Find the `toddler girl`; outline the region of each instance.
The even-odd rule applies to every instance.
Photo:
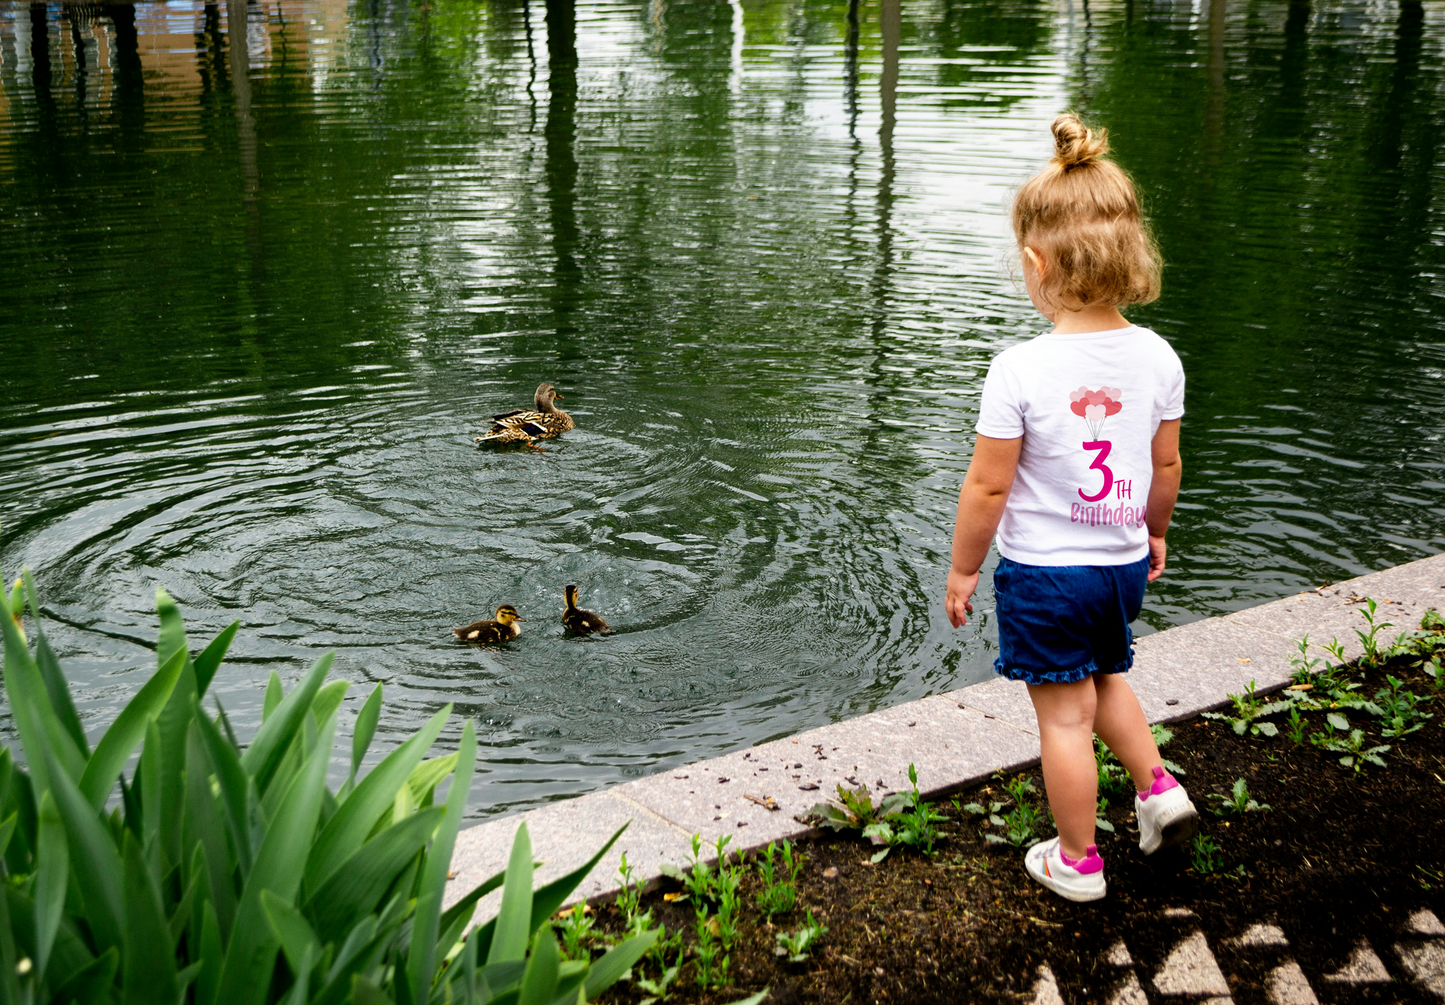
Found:
[[[1034,879],[1071,901],[1097,900],[1105,895],[1104,865],[1094,843],[1097,779],[1093,737],[1098,734],[1135,780],[1140,849],[1146,854],[1185,841],[1197,830],[1198,813],[1182,787],[1165,770],[1140,705],[1122,674],[1133,664],[1131,622],[1140,614],[1145,586],[1165,569],[1165,536],[1180,485],[1179,420],[1183,413],[1184,375],[1176,354],[1157,333],[1129,324],[1118,308],[1158,297],[1160,262],[1127,174],[1107,158],[1106,132],[1088,129],[1071,113],[1054,121],[1055,157],[1018,194],[1011,213],[1029,297],[1055,328],[996,356],[984,384],[975,450],[960,495],[945,606],[954,627],[962,626],[995,530],[1000,560],[993,576],[1001,647],[995,670],[1026,685],[1038,720],[1044,781],[1059,836],[1030,847],[1024,862]]]

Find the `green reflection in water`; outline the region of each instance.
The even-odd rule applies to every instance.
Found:
[[[0,6],[1,452],[11,489],[0,503],[0,558],[38,570],[92,722],[112,716],[147,660],[149,588],[164,581],[201,634],[245,618],[224,700],[242,725],[256,722],[263,679],[338,647],[346,674],[386,682],[399,733],[449,699],[483,723],[487,756],[477,813],[564,795],[986,677],[992,657],[989,620],[953,633],[940,605],[952,512],[982,375],[993,352],[1040,329],[1008,277],[1007,194],[1044,159],[1047,122],[1069,105],[1102,119],[1148,197],[1169,264],[1164,299],[1138,315],[1176,343],[1190,376],[1186,486],[1170,570],[1144,614],[1154,628],[1217,613],[1441,549],[1442,372],[1438,177],[1441,24],[1418,5],[1111,3],[664,2],[608,4],[234,0],[92,8]],[[480,453],[470,443],[484,415],[526,402],[541,379],[558,383],[579,428],[543,453]],[[447,630],[507,600],[522,608],[529,632],[503,651],[454,647]],[[621,632],[606,641],[560,637],[561,585],[571,581]]]

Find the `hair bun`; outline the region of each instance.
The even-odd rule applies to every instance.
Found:
[[[1059,115],[1052,124],[1051,129],[1055,142],[1055,154],[1053,161],[1066,171],[1072,168],[1085,165],[1101,158],[1108,152],[1107,129],[1094,130],[1087,127],[1073,112]]]

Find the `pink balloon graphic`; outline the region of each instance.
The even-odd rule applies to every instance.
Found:
[[[1077,390],[1069,392],[1070,410],[1087,421],[1091,436],[1095,441],[1100,437],[1104,419],[1122,411],[1122,393],[1119,388],[1101,387],[1096,390],[1091,390],[1085,385],[1081,385]]]

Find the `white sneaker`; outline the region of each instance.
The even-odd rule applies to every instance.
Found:
[[[1064,898],[1078,902],[1094,901],[1104,897],[1107,889],[1103,872],[1104,864],[1094,845],[1088,847],[1085,857],[1071,864],[1065,862],[1058,837],[1031,845],[1025,856],[1026,869],[1035,880]]]
[[[1177,846],[1190,840],[1198,830],[1199,814],[1184,788],[1160,766],[1153,768],[1154,780],[1148,793],[1143,796],[1136,794],[1135,806],[1139,829],[1139,846],[1144,855],[1150,855],[1161,848]]]

